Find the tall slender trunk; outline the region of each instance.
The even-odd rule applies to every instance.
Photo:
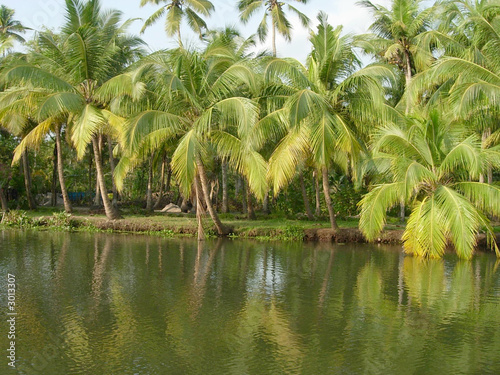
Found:
[[[59,180],[60,187],[63,199],[64,207],[66,213],[72,213],[72,208],[69,197],[65,182],[64,176],[63,159],[62,149],[61,134],[61,129],[59,126],[56,130],[56,134],[57,156],[57,165]]]
[[[300,171],[299,176],[299,177],[304,204],[307,216],[310,221],[314,220],[314,217],[312,213],[308,197],[304,180],[304,176],[302,171]]]
[[[177,30],[177,35],[179,46],[179,48],[183,49],[183,45],[181,35],[180,26]]]
[[[252,199],[252,195],[251,190],[247,181],[245,180],[246,195],[247,203],[247,218],[250,220],[256,220],[256,217],[253,205]]]
[[[229,232],[227,228],[223,225],[213,207],[210,200],[208,186],[208,182],[204,166],[198,157],[196,161],[197,165],[204,198],[207,208],[212,219],[217,229],[218,234],[222,236],[227,235]]]
[[[29,159],[27,151],[25,150],[22,155],[23,173],[26,192],[28,203],[30,210],[32,210],[36,209],[36,203],[33,197],[32,192],[32,184],[30,168],[29,163]]]
[[[406,91],[411,82],[412,76],[411,61],[411,57],[409,52],[405,47],[404,52],[405,58],[406,60],[406,64],[404,69],[405,79],[405,89]],[[403,223],[405,222],[405,203],[403,200],[400,204],[400,222]],[[410,111],[410,103],[407,97],[405,110],[405,114],[407,117]]]
[[[198,231],[197,235],[198,241],[203,241],[205,240],[205,236],[203,228],[202,217],[204,213],[203,209],[203,205],[201,200],[202,198],[202,188],[201,188],[198,176],[195,176],[195,178],[194,182],[196,195],[195,199],[196,209],[196,215],[198,227]]]
[[[268,214],[269,214],[269,192],[266,192],[264,196],[264,198],[262,204],[262,209],[263,213]]]
[[[118,194],[118,192],[116,184],[114,175],[115,167],[115,160],[113,156],[113,151],[112,140],[110,136],[108,134],[107,139],[110,166],[112,179],[112,193],[113,195],[112,200],[112,204],[115,208],[117,206]]]
[[[242,209],[242,211],[244,214],[248,214],[247,200],[246,193],[246,186],[244,182],[244,180],[241,176],[237,179],[239,179],[241,188]]]
[[[273,53],[273,57],[275,57],[277,56],[276,39],[276,27],[272,19],[271,18],[272,26],[272,43]]]
[[[4,188],[0,186],[0,200],[1,208],[3,212],[7,212],[9,210],[8,206],[8,202],[5,193]]]
[[[228,188],[228,183],[227,166],[227,162],[224,160],[222,160],[222,212],[224,213],[228,213],[229,211],[229,207]]]
[[[323,187],[325,197],[325,201],[328,209],[331,226],[332,229],[337,230],[338,226],[336,220],[336,215],[335,215],[329,191],[330,189],[328,178],[328,171],[327,167],[322,167]]]
[[[100,207],[102,203],[101,196],[101,192],[99,180],[97,177],[97,172],[96,175],[96,189],[95,194],[94,205]],[[101,167],[102,165],[102,135],[98,135],[96,140],[98,148],[99,158],[101,161]]]
[[[107,218],[110,220],[115,220],[121,218],[121,217],[117,209],[113,207],[108,197],[105,182],[103,167],[102,162],[102,158],[99,147],[99,140],[97,135],[92,138],[92,143],[97,174],[97,180],[100,188],[101,196],[104,206]]]
[[[93,184],[92,183],[92,175],[93,163],[93,159],[92,157],[93,153],[91,150],[89,153],[88,173],[88,194],[90,205],[92,205],[92,198],[91,200],[92,188]]]
[[[54,207],[57,205],[57,180],[58,176],[57,161],[57,142],[54,146],[53,155],[52,161],[53,161],[52,181],[51,188],[51,206]]]
[[[146,210],[148,211],[152,211],[153,209],[153,205],[152,201],[153,201],[152,193],[153,173],[153,162],[154,154],[152,154],[150,158],[149,166],[148,171],[148,180],[147,184],[146,201]]]
[[[154,209],[156,209],[160,208],[161,200],[162,200],[165,186],[165,179],[166,159],[166,155],[164,152],[162,156],[162,161],[160,179],[160,187],[157,200],[156,201],[154,205]]]
[[[319,177],[317,172],[316,170],[313,172],[313,176],[315,184],[315,213],[316,217],[319,217],[321,213],[320,191]]]

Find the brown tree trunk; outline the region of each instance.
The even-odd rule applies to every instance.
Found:
[[[248,182],[245,182],[247,205],[247,218],[250,220],[256,220],[256,216],[253,205],[251,189],[250,188]]]
[[[93,152],[91,150],[89,153],[88,173],[88,198],[90,203],[88,204],[92,205],[92,198],[91,200],[92,188],[93,184],[92,183],[92,178],[93,160],[92,156]]]
[[[32,183],[29,163],[29,159],[27,151],[25,150],[22,155],[22,160],[24,180],[26,192],[28,203],[30,210],[32,210],[36,209],[36,203],[33,197],[32,192]]]
[[[101,199],[101,193],[99,180],[97,176],[97,169],[96,172],[96,187],[94,203],[95,206],[100,207],[102,202]],[[103,136],[99,135],[96,140],[98,149],[99,157],[101,161],[101,167],[102,165],[102,137]]]
[[[197,235],[198,241],[204,241],[205,239],[205,234],[204,234],[202,218],[204,213],[203,209],[202,198],[202,190],[198,176],[195,176],[195,178],[194,182],[196,195],[195,199],[196,209],[196,215],[198,226],[198,231]]]
[[[57,166],[59,178],[59,182],[64,204],[65,212],[70,213],[72,212],[72,208],[69,197],[67,189],[65,183],[64,175],[63,160],[62,148],[61,137],[61,129],[59,126],[56,130],[56,134],[57,156]]]
[[[2,211],[5,212],[9,211],[7,199],[5,195],[4,188],[2,187],[0,187],[0,202]]]
[[[322,170],[323,184],[323,188],[325,197],[325,201],[328,209],[331,226],[332,229],[337,230],[338,226],[336,222],[336,215],[335,215],[331,199],[329,189],[330,191],[330,188],[328,180],[328,171],[326,167],[323,167]]]
[[[196,161],[197,165],[202,189],[205,202],[210,215],[217,229],[218,235],[223,236],[229,234],[228,229],[223,225],[213,207],[210,201],[208,186],[208,182],[204,167],[199,157]]]
[[[315,184],[315,213],[316,217],[319,217],[321,214],[321,209],[320,192],[320,188],[319,179],[317,171],[314,171],[313,176]]]
[[[54,146],[53,155],[53,165],[51,191],[51,206],[54,207],[57,205],[57,176],[58,172],[57,165],[57,142]]]
[[[164,153],[163,152],[161,169],[160,180],[160,187],[157,200],[156,201],[154,205],[154,209],[159,209],[160,207],[161,201],[163,197],[165,185],[165,179],[166,159],[166,154]]]
[[[305,208],[307,216],[310,221],[314,220],[314,217],[312,213],[308,197],[304,180],[303,172],[301,171],[299,174],[299,178],[301,186],[301,190],[303,198]]]
[[[262,209],[263,213],[268,214],[269,214],[269,192],[266,192],[264,196],[264,198],[262,204]]]
[[[105,182],[103,167],[102,162],[102,157],[99,148],[99,143],[98,136],[94,136],[92,139],[92,143],[97,174],[97,179],[100,189],[102,201],[103,202],[107,218],[110,220],[116,220],[121,218],[121,217],[117,209],[113,207],[108,197]]]
[[[149,212],[153,210],[153,200],[152,193],[153,173],[153,161],[154,155],[152,154],[150,158],[149,166],[148,171],[148,179],[146,197],[146,210]]]
[[[113,151],[112,140],[110,136],[108,134],[107,139],[110,166],[112,179],[112,195],[113,193],[112,202],[113,207],[117,207],[118,193],[118,192],[114,176],[115,166],[115,160],[113,155]]]
[[[222,162],[222,211],[223,213],[227,213],[229,212],[228,183],[227,167],[227,163],[224,159]]]

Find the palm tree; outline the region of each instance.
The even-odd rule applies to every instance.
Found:
[[[163,6],[147,19],[141,31],[144,32],[146,28],[152,25],[161,17],[166,14],[165,23],[165,28],[166,34],[170,37],[177,35],[179,46],[182,46],[181,32],[180,29],[183,18],[186,19],[191,29],[201,37],[202,37],[202,31],[207,28],[205,21],[198,15],[209,16],[214,9],[213,4],[208,0],[141,0],[141,6],[151,3],[157,5],[160,3],[166,3]]]
[[[270,139],[279,141],[270,158],[268,176],[273,182],[275,195],[293,179],[299,166],[308,160],[323,176],[323,188],[332,229],[338,229],[330,195],[329,174],[331,167],[336,166],[344,171],[349,169],[348,165],[354,161],[361,150],[361,146],[353,126],[357,121],[372,122],[376,114],[381,117],[375,108],[384,103],[379,77],[391,74],[387,67],[375,65],[356,71],[360,63],[353,51],[352,39],[349,35],[341,36],[342,27],[335,28],[328,24],[326,14],[320,13],[318,17],[320,22],[317,33],[311,36],[313,50],[308,59],[307,67],[292,59],[272,59],[268,61],[265,71],[265,77],[270,81],[270,90],[276,98],[275,102],[268,115],[261,120],[259,126],[259,135],[263,140]]]
[[[258,113],[256,104],[248,98],[235,96],[245,86],[253,85],[253,71],[243,63],[235,62],[231,51],[220,45],[212,45],[203,53],[181,49],[155,53],[142,59],[137,70],[132,72],[130,76],[147,82],[148,88],[145,93],[152,96],[148,101],[150,107],[139,112],[130,118],[125,129],[123,147],[126,153],[117,167],[117,176],[120,182],[130,167],[137,163],[136,159],[157,149],[167,140],[178,139],[171,163],[173,173],[184,196],[188,197],[194,189],[196,194],[198,214],[206,206],[219,234],[224,236],[229,230],[222,224],[210,200],[206,167],[210,162],[209,154],[214,147],[237,168],[239,172],[246,176],[254,193],[259,197],[266,190],[265,175],[266,164],[264,160],[246,144],[245,140],[250,138]],[[237,136],[228,130],[234,126],[237,130]]]
[[[375,240],[385,225],[387,210],[402,201],[411,206],[412,210],[403,236],[405,252],[421,256],[437,258],[442,256],[448,243],[453,244],[459,257],[468,259],[472,257],[477,240],[478,231],[485,229],[490,247],[500,256],[492,228],[486,215],[500,215],[500,187],[475,181],[488,166],[498,166],[500,162],[500,152],[499,148],[487,150],[481,149],[481,139],[477,135],[467,136],[467,129],[458,123],[446,122],[434,111],[426,118],[417,119],[406,129],[391,125],[382,128],[375,149],[377,164],[383,172],[389,164],[390,177],[389,181],[375,186],[361,200],[360,228],[368,240]]]
[[[453,20],[448,26],[448,39],[453,48],[450,48],[447,55],[441,58],[428,70],[418,75],[411,86],[410,95],[413,102],[421,102],[431,106],[438,102],[446,101],[447,105],[451,108],[455,118],[466,120],[474,130],[481,134],[485,148],[498,144],[500,128],[499,127],[500,107],[498,99],[500,95],[500,66],[497,59],[500,54],[500,3],[493,1],[474,1],[463,0],[449,2],[447,12]],[[491,170],[486,172],[488,176],[488,182],[492,184],[492,175]]]
[[[240,12],[240,18],[243,23],[247,23],[253,14],[263,8],[264,10],[264,16],[257,29],[257,33],[261,42],[266,40],[268,33],[268,17],[271,21],[273,56],[277,56],[276,39],[276,32],[283,36],[287,41],[291,41],[291,34],[292,26],[285,13],[284,6],[287,5],[288,10],[297,15],[301,23],[305,28],[309,27],[310,21],[308,17],[293,6],[282,1],[274,0],[268,0],[264,1],[260,0],[239,0],[238,4],[238,8]],[[303,4],[307,4],[307,0],[295,0],[295,1]]]
[[[369,0],[358,1],[357,4],[369,9],[375,19],[374,23],[370,26],[371,35],[363,35],[359,37],[359,44],[365,51],[378,56],[383,60],[398,67],[404,75],[407,88],[413,75],[426,69],[434,60],[428,44],[423,43],[420,39],[423,33],[429,30],[435,7],[431,7],[421,10],[423,0],[393,0],[390,9],[374,4]]]
[[[119,67],[123,68],[129,62],[124,60],[123,50],[127,47],[130,59],[134,58],[141,41],[135,38],[123,37],[129,23],[119,26],[120,13],[116,11],[102,12],[99,0],[91,0],[85,3],[78,0],[66,0],[66,17],[67,21],[62,30],[62,49],[53,46],[54,56],[37,55],[37,59],[43,62],[38,65],[23,62],[19,62],[5,69],[2,78],[11,85],[26,85],[34,94],[41,90],[46,94],[37,105],[38,109],[36,117],[40,122],[48,123],[67,118],[71,128],[71,138],[79,158],[83,157],[89,143],[92,143],[99,186],[107,217],[111,219],[120,218],[119,212],[112,206],[107,194],[101,153],[99,147],[99,138],[101,134],[112,131],[113,127],[120,126],[112,112],[106,108],[108,101],[103,99],[105,95],[100,88],[103,82],[111,79]],[[45,64],[52,64],[53,68],[47,69]],[[51,43],[51,39],[46,39],[46,43]],[[111,84],[111,90],[117,90]]]
[[[25,40],[20,34],[24,34],[27,30],[31,29],[22,25],[21,22],[13,19],[15,12],[14,10],[9,8],[4,5],[0,5],[0,42],[3,42],[10,38],[11,38],[24,44]]]

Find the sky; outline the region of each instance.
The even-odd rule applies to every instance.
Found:
[[[356,5],[356,1],[346,0],[310,0],[306,5],[293,1],[293,5],[308,16],[312,22],[311,26],[314,30],[317,24],[317,14],[321,10],[327,13],[329,22],[332,26],[343,25],[345,33],[354,33],[358,34],[366,32],[372,21],[369,12],[365,9]],[[15,19],[19,20],[22,24],[38,31],[44,26],[57,31],[64,22],[64,0],[0,0],[0,3],[15,10]],[[238,13],[236,8],[237,0],[212,0],[215,10],[211,17],[206,20],[208,27],[212,29],[227,26],[235,26],[239,29],[243,36],[247,37],[256,32],[257,26],[263,16],[263,11],[253,16],[247,25],[243,25],[239,22]],[[280,35],[277,39],[278,55],[297,58],[304,63],[311,46],[308,41],[309,31],[301,26],[298,20],[290,14],[290,19],[293,25],[292,40],[289,44]],[[118,9],[122,11],[124,19],[133,18],[141,18],[132,24],[129,32],[138,35],[146,19],[160,7],[156,5],[148,5],[140,8],[140,0],[100,0],[104,9]],[[176,40],[166,36],[164,29],[164,19],[160,19],[141,36],[152,50],[176,47]],[[183,24],[182,29],[184,46],[199,44],[196,34],[189,31],[187,24]],[[271,49],[271,41],[269,36],[267,43],[257,45],[257,50]],[[386,6],[390,5],[391,0],[373,0],[374,3]],[[31,35],[27,34],[27,39]]]

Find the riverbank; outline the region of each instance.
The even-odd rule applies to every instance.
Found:
[[[5,218],[0,226],[27,229],[118,233],[128,233],[152,235],[164,237],[185,236],[193,237],[197,235],[197,223],[195,215],[187,214],[161,214],[155,213],[148,216],[141,214],[127,214],[124,219],[113,221],[107,220],[104,215],[86,210],[78,210],[70,215],[58,211],[44,210],[37,211],[11,211]],[[359,230],[357,219],[343,220],[338,221],[339,229],[335,231],[330,228],[329,221],[325,220],[316,221],[294,220],[283,217],[259,216],[257,220],[249,220],[240,214],[221,215],[223,221],[231,230],[230,238],[252,238],[269,241],[276,240],[314,241],[344,243],[366,243],[367,241]],[[404,226],[394,218],[375,242],[389,244],[401,244]],[[209,218],[204,218],[204,228],[207,236],[216,236],[215,228]],[[479,234],[479,247],[486,246],[486,236]],[[500,242],[500,227],[497,227],[497,242]]]

